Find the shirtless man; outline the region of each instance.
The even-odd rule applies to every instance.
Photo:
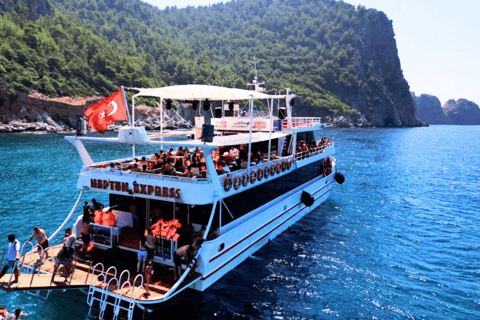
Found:
[[[42,248],[46,259],[48,259],[48,252],[47,247],[48,249],[49,245],[48,239],[44,230],[39,228],[38,226],[34,226],[33,231],[34,229],[34,231],[27,241],[29,241],[33,239],[33,237],[36,237],[37,242]]]
[[[173,255],[174,265],[175,263],[174,272],[174,281],[177,281],[180,277],[182,273],[182,258],[185,257],[187,258],[187,266],[193,258],[194,256],[194,248],[190,245],[184,245],[176,250]]]

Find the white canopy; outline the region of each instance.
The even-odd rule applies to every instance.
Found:
[[[203,100],[208,99],[213,101],[216,100],[242,100],[254,98],[255,99],[268,99],[273,97],[267,94],[255,91],[206,85],[176,85],[178,86],[173,86],[158,88],[131,88],[140,91],[133,96],[142,96],[159,97],[163,99],[184,100]]]

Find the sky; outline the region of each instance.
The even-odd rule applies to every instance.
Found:
[[[393,24],[401,66],[411,91],[417,95],[426,94],[437,96],[443,105],[449,99],[458,99],[463,98],[480,104],[480,23],[477,18],[480,11],[480,0],[458,0],[454,1],[438,0],[345,0],[344,2],[357,6],[361,4],[367,8],[373,8],[384,12]],[[190,6],[202,6],[222,2],[205,0],[176,0],[175,2],[163,0],[142,0],[163,9],[167,6],[175,5],[178,9]]]

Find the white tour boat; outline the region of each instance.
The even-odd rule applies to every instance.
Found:
[[[9,290],[26,290],[41,295],[55,289],[88,289],[87,302],[91,308],[98,308],[101,316],[108,309],[116,319],[123,310],[131,320],[134,308],[153,309],[188,288],[202,292],[272,239],[327,200],[335,181],[343,183],[344,177],[337,172],[333,156],[335,148],[329,139],[322,138],[321,118],[292,117],[294,94],[271,95],[255,90],[247,90],[201,85],[179,85],[153,89],[137,89],[132,99],[132,110],[137,97],[157,97],[162,110],[171,108],[172,101],[180,101],[197,109],[209,110],[210,116],[196,117],[191,139],[170,138],[186,132],[148,134],[143,127],[126,126],[121,128],[116,137],[81,136],[67,136],[66,140],[76,148],[83,163],[83,168],[78,176],[77,188],[81,190],[73,209],[53,237],[74,217],[72,229],[77,238],[77,248],[66,283],[58,282],[64,278],[52,273],[55,256],[63,245],[50,247],[50,258],[40,264],[41,257],[25,244],[22,248],[21,268],[23,272],[18,283],[2,283],[2,288]],[[92,239],[93,249],[82,259],[80,255],[82,215],[75,217],[82,199],[85,189],[108,194],[109,204],[94,218]],[[134,275],[141,236],[148,229],[153,229],[155,242],[153,253],[153,275],[148,285],[142,273]],[[132,146],[133,156],[94,163],[83,142]],[[174,281],[174,250],[193,242],[197,245],[192,249],[193,260],[183,263],[181,277]],[[155,149],[159,155],[135,155],[136,146],[144,146]],[[254,118],[254,105],[263,107],[265,116]],[[241,116],[240,103],[248,105],[248,116]]]

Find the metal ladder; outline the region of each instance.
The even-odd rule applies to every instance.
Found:
[[[123,271],[117,279],[117,271],[115,267],[111,267],[105,271],[103,264],[97,263],[92,270],[92,275],[86,303],[89,305],[89,312],[86,319],[93,318],[97,316],[103,318],[107,307],[110,306],[113,308],[113,320],[118,319],[121,311],[127,311],[127,320],[132,320],[135,306],[139,289],[143,289],[143,276],[140,274],[136,276],[133,282],[133,286],[130,282],[130,273],[127,269]],[[131,297],[127,297],[112,291],[118,290],[123,291],[124,289],[128,289],[132,291]],[[99,315],[93,315],[92,312],[95,303],[98,303]],[[98,286],[93,285],[93,279],[95,278],[102,283]],[[113,277],[108,281],[108,276],[111,270],[113,273]],[[95,275],[95,270],[100,269],[100,274]],[[140,285],[136,287],[136,283],[140,280]],[[124,276],[126,277],[126,280],[122,283]]]

